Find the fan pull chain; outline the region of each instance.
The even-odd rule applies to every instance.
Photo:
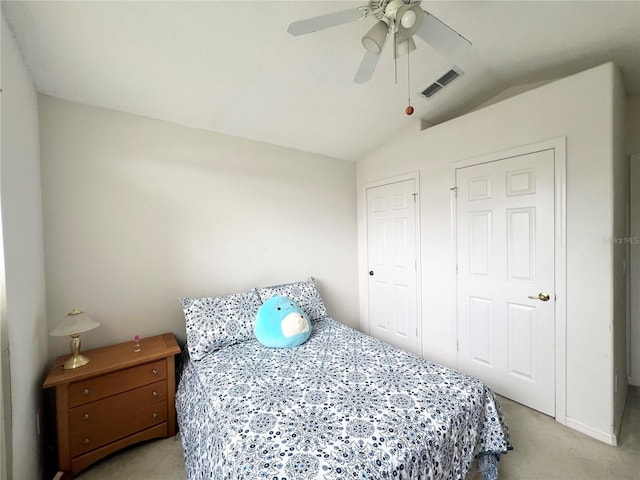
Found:
[[[393,31],[393,45],[394,55],[393,53],[394,61],[394,72],[395,84],[397,85],[398,81],[397,70],[397,31]]]
[[[407,90],[408,96],[408,105],[405,110],[405,113],[410,116],[414,113],[414,108],[411,104],[411,98],[410,75],[410,49],[408,49],[407,54],[407,80],[408,92]]]

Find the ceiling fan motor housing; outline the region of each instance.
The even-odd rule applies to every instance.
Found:
[[[423,12],[419,6],[420,2],[416,2],[409,0],[382,0],[378,1],[371,1],[369,5],[371,15],[379,19],[373,27],[362,38],[362,44],[366,50],[376,55],[380,54],[383,48],[387,36],[390,32],[395,35],[397,34],[401,39],[400,43],[406,43],[402,50],[408,51],[416,48],[414,43],[412,44],[411,38],[421,25],[423,18]],[[395,58],[400,55],[397,51],[393,53]]]
[[[418,6],[421,4],[421,0],[370,0],[368,7],[368,14],[380,20],[393,14],[401,7],[404,5],[411,6]]]

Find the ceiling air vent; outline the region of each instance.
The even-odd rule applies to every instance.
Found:
[[[431,85],[420,93],[427,98],[429,98],[439,91],[454,80],[464,73],[457,67],[453,67],[443,75]]]

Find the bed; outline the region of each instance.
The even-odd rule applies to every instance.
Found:
[[[181,298],[187,330],[187,353],[178,386],[176,406],[188,480],[213,479],[333,480],[352,479],[465,479],[475,459],[484,480],[497,479],[497,459],[511,448],[508,430],[493,392],[479,380],[405,352],[343,325],[329,316],[312,280],[264,288],[224,297]],[[262,346],[252,335],[252,320],[263,301],[276,294],[283,294],[295,300],[312,318],[312,334],[307,342],[295,348],[275,349]]]

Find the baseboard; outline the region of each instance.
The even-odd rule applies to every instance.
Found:
[[[575,420],[569,417],[566,417],[566,426],[582,433],[605,443],[610,445],[617,446],[617,439],[615,435],[609,432],[609,433],[599,430]]]

